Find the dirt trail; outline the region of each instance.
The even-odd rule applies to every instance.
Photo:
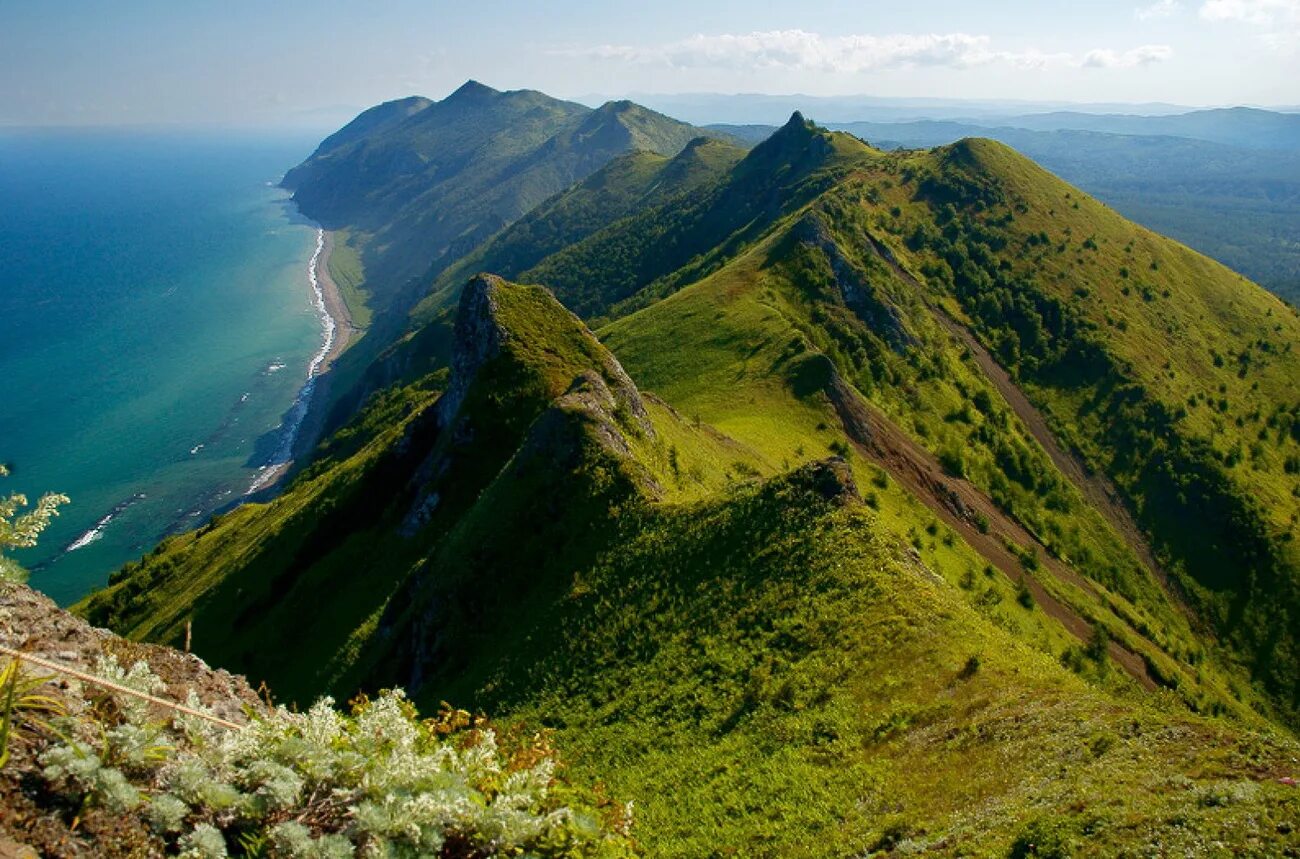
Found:
[[[966,481],[946,475],[937,459],[915,442],[837,376],[827,392],[848,435],[861,455],[881,466],[913,494],[924,501],[940,519],[1012,582],[1024,581],[1039,606],[1081,642],[1089,642],[1093,628],[1084,618],[1048,592],[1036,576],[1024,572],[1021,559],[1008,548],[1007,541],[1037,551],[1041,570],[1071,584],[1090,589],[1092,584],[1046,552],[1046,548],[1028,531],[1000,510],[987,496]],[[1143,658],[1112,640],[1107,648],[1111,659],[1148,691],[1158,686],[1147,670]],[[987,528],[979,527],[980,515],[987,521]]]

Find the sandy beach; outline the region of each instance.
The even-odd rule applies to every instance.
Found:
[[[353,321],[340,290],[330,274],[328,264],[334,245],[334,233],[327,230],[324,234],[324,244],[317,266],[317,278],[328,314],[334,319],[336,327],[334,340],[316,377],[316,383],[312,399],[295,441],[293,453],[295,459],[307,454],[320,439],[324,422],[332,378],[329,372],[336,360],[362,331]]]
[[[255,495],[275,489],[297,459],[311,450],[319,439],[325,412],[323,404],[328,401],[330,378],[329,370],[360,330],[355,325],[339,289],[329,271],[329,260],[334,244],[333,233],[318,227],[318,246],[309,265],[308,272],[312,302],[323,312],[321,317],[323,336],[322,350],[314,356],[309,366],[307,380],[288,418],[291,424],[280,450],[259,472],[246,494]]]
[[[355,325],[339,289],[329,272],[329,262],[334,244],[334,235],[332,231],[325,230],[323,248],[317,262],[316,272],[327,312],[336,324],[334,341],[320,368],[320,373],[326,373],[334,362],[360,330]]]

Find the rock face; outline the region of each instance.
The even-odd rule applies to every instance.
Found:
[[[113,656],[122,667],[144,660],[167,687],[156,697],[183,704],[191,691],[220,718],[239,723],[265,707],[244,678],[211,668],[197,657],[165,647],[130,642],[59,609],[52,600],[24,585],[0,584],[0,645],[79,672],[96,675],[99,660]],[[39,771],[38,756],[50,740],[39,731],[19,726],[9,741],[10,760],[0,773],[0,858],[46,857],[161,856],[163,846],[136,814],[116,815],[99,808],[65,808],[51,802],[33,775]],[[20,664],[24,678],[49,678],[32,692],[51,697],[73,720],[88,710],[97,693],[93,685],[33,663]],[[12,657],[0,653],[0,666],[7,665]]]
[[[210,667],[198,657],[168,647],[128,641],[106,630],[91,626],[83,620],[61,609],[45,595],[23,585],[0,585],[0,645],[84,672],[93,672],[99,658],[111,655],[124,665],[143,659],[169,687],[160,697],[183,704],[191,690],[221,718],[238,722],[246,721],[245,709],[262,707],[259,698],[243,677]],[[36,674],[45,675],[53,673],[44,669],[33,669]],[[0,655],[0,660],[7,661],[8,655]]]
[[[498,354],[507,334],[498,322],[495,293],[504,283],[501,278],[490,274],[480,274],[471,279],[462,292],[454,329],[454,339],[449,386],[439,400],[436,407],[440,429],[445,429],[450,426],[481,367]]]
[[[828,262],[835,283],[845,304],[895,351],[901,353],[916,345],[916,340],[907,329],[897,309],[879,295],[876,288],[864,274],[848,259],[823,222],[816,215],[810,214],[803,217],[794,228],[794,235],[797,240],[822,253]],[[862,244],[876,252],[876,246],[867,238]]]

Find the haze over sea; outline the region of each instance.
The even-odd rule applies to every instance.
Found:
[[[304,381],[307,364],[321,344],[321,323],[312,305],[306,272],[316,235],[275,184],[284,171],[310,152],[318,134],[274,134],[0,131],[0,377],[5,388],[0,413],[0,460],[9,464],[13,475],[0,483],[0,493],[59,491],[73,498],[35,549],[16,553],[44,591],[64,604],[105,583],[111,570],[149,550],[167,532],[193,526],[206,514],[241,496],[279,440],[277,429]]]

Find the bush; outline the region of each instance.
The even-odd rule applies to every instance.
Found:
[[[1011,859],[1027,859],[1027,857],[1042,857],[1042,859],[1068,859],[1076,854],[1076,845],[1072,836],[1072,827],[1069,821],[1056,818],[1041,818],[1028,824],[1015,839],[1008,854]]]
[[[966,465],[964,457],[960,451],[951,448],[945,450],[940,453],[939,458],[940,463],[943,469],[948,475],[959,478],[964,478],[966,473]]]
[[[1023,577],[1019,579],[1016,597],[1018,603],[1025,609],[1032,610],[1035,604],[1035,601],[1032,593]]]
[[[271,856],[332,858],[366,855],[617,857],[630,855],[630,809],[617,808],[605,818],[576,802],[556,779],[554,751],[541,734],[506,742],[484,721],[451,709],[424,721],[399,689],[356,701],[346,716],[326,697],[302,714],[279,707],[234,730],[179,711],[171,722],[155,721],[143,701],[115,692],[112,706],[87,711],[117,716],[66,718],[58,725],[63,738],[40,755],[48,787],[120,814],[139,812],[155,833],[189,857],[221,857],[237,845],[269,845]],[[125,671],[110,657],[97,666],[100,676],[141,692],[156,693],[162,685],[142,661]],[[203,713],[205,709],[192,692],[187,707]]]

